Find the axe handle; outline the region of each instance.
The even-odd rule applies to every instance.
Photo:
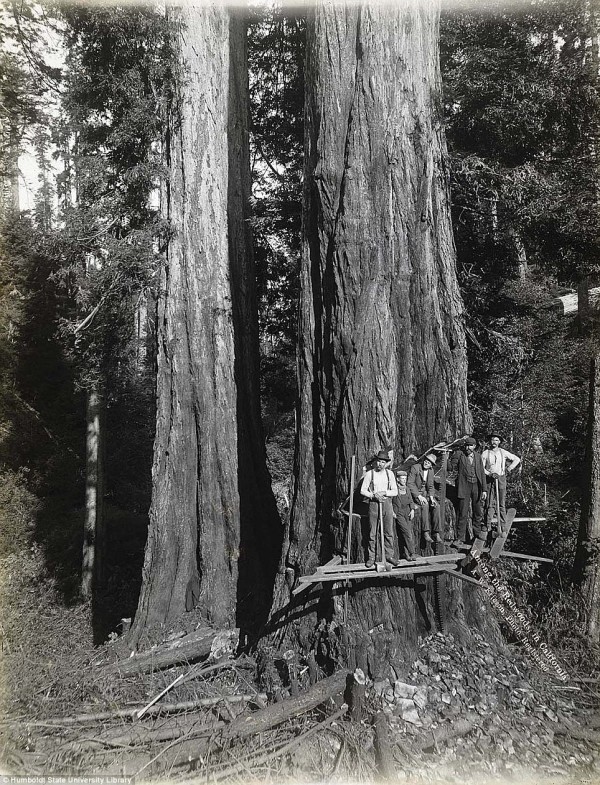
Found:
[[[496,508],[497,518],[497,533],[500,535],[502,532],[502,527],[500,517],[499,491],[499,482],[497,478],[495,480]]]
[[[385,567],[385,547],[384,536],[383,513],[383,502],[379,502],[378,505],[379,529],[380,531],[381,562]]]

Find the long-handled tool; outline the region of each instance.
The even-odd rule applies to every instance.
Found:
[[[353,523],[354,480],[355,474],[355,456],[353,455],[351,459],[350,495],[349,496],[349,510],[347,534],[346,557],[346,563],[350,565],[351,559],[352,531]],[[347,623],[348,603],[348,590],[350,585],[350,581],[346,581],[344,599],[344,623]]]
[[[499,490],[499,482],[498,478],[495,478],[495,486],[496,502],[497,524],[497,534],[499,537],[502,533],[502,524],[500,516]]]
[[[381,562],[377,564],[377,572],[385,571],[386,567],[385,548],[384,532],[383,515],[383,502],[380,500],[378,500],[378,520],[380,539],[381,558]]]
[[[355,456],[353,455],[351,459],[351,473],[350,482],[349,505],[349,513],[347,535],[347,543],[346,560],[349,564],[351,560],[351,543],[353,520],[354,485],[355,469]]]

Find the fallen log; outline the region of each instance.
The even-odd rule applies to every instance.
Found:
[[[147,652],[132,656],[125,660],[103,666],[104,673],[117,673],[124,675],[154,671],[185,663],[189,663],[208,656],[211,652],[213,642],[218,633],[212,630],[209,634],[205,631],[199,635],[196,631],[180,639],[174,644],[168,647],[158,647]]]
[[[132,726],[125,733],[120,728],[104,731],[96,740],[109,746],[130,747],[181,739],[187,739],[210,735],[226,727],[226,723],[214,719],[213,723],[207,724],[205,716],[192,716],[174,717],[167,720],[157,728],[151,729],[140,723]]]
[[[25,721],[20,721],[20,724],[31,726],[41,725],[46,726],[68,726],[99,722],[114,719],[133,719],[142,707],[139,706],[132,708],[76,715],[62,718],[50,718],[41,723]],[[144,716],[154,716],[162,714],[172,714],[192,711],[198,708],[211,707],[216,705],[224,699],[222,697],[216,696],[187,701],[155,705],[145,711]],[[227,696],[227,700],[231,703],[256,701],[261,702],[267,699],[266,693],[250,694]]]
[[[433,730],[427,733],[425,740],[417,745],[417,751],[425,751],[431,749],[437,750],[439,745],[447,742],[454,738],[465,736],[472,732],[477,726],[480,718],[476,715],[468,715],[467,718],[452,722],[451,726]]]
[[[345,691],[348,675],[347,671],[341,671],[316,683],[304,693],[298,696],[289,698],[276,704],[272,704],[248,716],[238,718],[229,725],[223,735],[224,739],[240,738],[267,730],[289,719],[299,716]]]
[[[254,734],[262,733],[288,720],[301,715],[315,708],[326,701],[344,692],[349,674],[345,671],[340,671],[332,676],[317,682],[301,695],[270,705],[248,716],[240,717],[230,723],[217,737],[219,742],[232,742]],[[171,766],[188,763],[206,755],[210,747],[217,739],[202,739],[190,741],[182,737],[176,756],[168,761]]]

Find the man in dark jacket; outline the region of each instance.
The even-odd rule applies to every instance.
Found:
[[[476,452],[476,440],[470,436],[465,441],[463,449],[456,451],[449,461],[449,473],[457,472],[456,479],[456,486],[459,505],[457,529],[458,545],[464,544],[470,505],[472,507],[472,523],[474,536],[478,537],[481,531],[483,516],[483,504],[486,498],[486,480],[482,458],[480,453]]]

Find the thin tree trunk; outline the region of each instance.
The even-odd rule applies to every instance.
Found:
[[[346,494],[352,454],[363,464],[379,449],[392,446],[398,459],[437,440],[463,433],[470,427],[466,390],[467,367],[462,302],[458,289],[450,214],[445,142],[441,122],[437,9],[427,4],[331,5],[319,2],[309,16],[307,33],[305,187],[299,350],[299,408],[293,508],[278,583],[278,602],[282,606],[288,598],[284,569],[303,575],[331,557],[337,535],[334,511]],[[413,594],[408,588],[382,588],[377,584],[351,595],[350,636],[371,652],[360,667],[374,669],[394,651],[409,648],[430,621],[420,620]],[[462,608],[462,592],[447,586],[445,601]],[[369,629],[379,628],[382,634],[367,641]]]
[[[576,554],[573,569],[573,579],[583,595],[586,614],[586,627],[588,635],[593,642],[600,642],[600,352],[592,358],[590,365],[590,387],[584,487],[584,494]]]
[[[86,491],[82,569],[81,594],[84,599],[90,599],[95,589],[103,585],[105,577],[105,558],[106,544],[103,508],[104,480],[102,433],[102,414],[103,406],[102,397],[97,387],[89,390],[87,395],[86,418]]]
[[[140,601],[132,634],[135,639],[146,625],[165,622],[196,605],[217,625],[233,624],[238,598],[264,614],[270,594],[267,570],[261,570],[261,549],[269,555],[268,533],[274,519],[259,416],[257,369],[256,310],[253,263],[248,230],[247,81],[243,18],[220,3],[198,7],[174,7],[167,12],[176,32],[174,41],[179,79],[166,145],[170,175],[166,197],[167,211],[174,233],[170,240],[158,295],[157,421],[153,470],[153,495]],[[252,619],[238,619],[238,623],[251,623]]]
[[[19,172],[18,168],[19,150],[19,134],[15,127],[10,127],[6,130],[0,132],[4,138],[0,138],[3,147],[6,151],[5,159],[2,163],[2,171],[0,177],[0,216],[4,217],[13,212],[18,213],[20,209],[19,180],[18,179]]]
[[[590,337],[592,354],[590,362],[590,377],[585,472],[581,514],[577,545],[572,574],[574,584],[580,589],[583,599],[587,635],[594,644],[600,642],[600,353],[598,349],[598,319],[593,319],[590,307],[589,280],[586,274],[585,259],[583,273],[578,289],[578,324],[580,335]],[[588,70],[593,82],[598,84],[599,62],[598,37],[598,14],[594,4],[585,1],[586,28],[584,40],[582,67]],[[588,140],[591,163],[596,173],[596,204],[600,202],[597,181],[598,163],[597,121],[594,129],[596,133],[589,133]]]

